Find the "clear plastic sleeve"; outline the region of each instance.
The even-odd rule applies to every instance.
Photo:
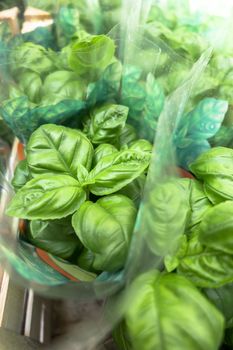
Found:
[[[15,165],[23,157],[21,144],[16,141],[3,184],[5,194],[1,202],[1,218],[0,255],[2,263],[15,281],[25,287],[30,288],[47,297],[66,299],[75,299],[80,302],[102,300],[101,307],[105,298],[117,293],[139,273],[153,267],[159,268],[165,256],[177,248],[180,217],[175,219],[173,230],[177,233],[177,240],[168,239],[165,245],[152,247],[149,223],[153,222],[153,213],[155,202],[152,193],[159,191],[163,197],[163,189],[177,177],[175,136],[181,121],[187,111],[188,103],[198,81],[210,58],[211,49],[204,52],[182,83],[178,78],[173,91],[169,96],[157,79],[162,77],[165,85],[167,73],[176,72],[177,67],[190,67],[190,63],[177,55],[160,40],[153,42],[149,40],[144,27],[132,27],[123,27],[125,31],[123,41],[121,30],[117,26],[109,33],[108,40],[113,40],[116,50],[117,58],[100,72],[95,69],[85,77],[89,82],[83,99],[72,98],[56,101],[52,104],[29,103],[29,98],[20,92],[20,96],[14,97],[2,103],[1,112],[5,120],[19,138],[25,144],[33,131],[39,126],[46,123],[63,124],[73,127],[80,127],[84,114],[96,105],[108,101],[114,101],[129,107],[129,123],[137,129],[139,136],[154,142],[151,164],[148,173],[143,198],[140,205],[135,228],[127,262],[124,270],[113,274],[104,272],[98,276],[83,270],[32,246],[18,234],[23,231],[24,223],[15,218],[11,219],[4,214],[7,205],[13,193],[10,183]],[[119,319],[121,315],[117,313],[109,318],[109,311],[105,312],[104,308],[100,308],[100,322],[93,325],[91,313],[85,323],[85,328],[81,335],[75,331],[76,336],[75,340],[67,340],[69,345],[76,342],[78,337],[82,337],[85,347],[89,338],[90,344],[99,342]],[[11,94],[18,93],[18,74],[27,71],[30,58],[28,50],[20,63],[22,67],[17,71],[17,47],[7,52],[13,59],[6,65],[4,61],[1,66],[4,84],[12,90]],[[41,73],[44,79],[50,72],[51,61],[55,59],[57,67],[64,70],[63,52],[58,53],[40,50],[41,58],[37,63],[32,60],[32,64],[42,63],[42,74],[40,64],[36,67],[37,78]],[[80,61],[102,62],[96,51],[90,58],[90,51],[76,52]]]

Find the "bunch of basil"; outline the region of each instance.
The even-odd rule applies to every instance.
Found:
[[[26,159],[20,162],[16,169],[12,184],[17,192],[8,209],[7,214],[25,219],[31,220],[28,236],[29,241],[53,254],[70,261],[85,269],[96,272],[103,271],[116,271],[123,268],[126,259],[145,180],[145,175],[150,162],[152,145],[148,141],[137,138],[135,130],[126,123],[128,108],[122,105],[106,104],[93,109],[86,119],[83,131],[50,124],[43,125],[32,134],[26,146]]]
[[[68,126],[81,127],[83,116],[98,103],[111,102],[129,107],[129,122],[137,127],[139,121],[145,120],[147,127],[141,129],[141,136],[153,140],[158,118],[163,108],[165,96],[163,90],[150,71],[146,70],[138,64],[135,58],[135,64],[122,64],[120,60],[115,57],[115,42],[110,37],[103,35],[92,35],[80,30],[70,43],[59,53],[30,42],[13,46],[9,53],[10,70],[8,74],[9,97],[3,101],[0,111],[5,121],[13,131],[22,141],[27,142],[32,132],[42,124],[49,123],[62,124]],[[141,122],[142,126],[146,124]]]
[[[191,164],[190,169],[195,177],[190,179],[172,178],[158,186],[150,192],[144,208],[144,238],[151,255],[151,261],[149,271],[137,277],[126,294],[123,307],[124,319],[114,332],[115,339],[121,349],[186,349],[195,350],[199,349],[218,350],[223,343],[232,348],[233,322],[233,222],[232,218],[233,208],[232,178],[233,160],[233,152],[231,148],[217,147],[211,149],[200,156]],[[162,257],[163,263],[157,264],[161,267],[160,271],[155,269],[156,265],[153,257]],[[144,244],[144,251],[141,256],[145,256],[146,252]]]

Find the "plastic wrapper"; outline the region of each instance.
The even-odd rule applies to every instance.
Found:
[[[154,44],[147,40],[141,32],[131,25],[123,42],[118,27],[111,31],[109,37],[114,39],[120,61],[115,61],[101,72],[100,76],[95,70],[89,76],[89,84],[85,99],[81,101],[76,99],[64,100],[51,106],[28,107],[28,97],[22,96],[2,103],[1,112],[4,118],[21,140],[26,143],[29,136],[39,125],[47,123],[63,124],[75,127],[79,126],[87,110],[102,102],[115,101],[129,107],[129,117],[128,122],[136,128],[140,137],[146,138],[153,142],[155,133],[156,135],[150,168],[147,178],[143,199],[140,205],[133,237],[125,270],[115,273],[103,272],[98,277],[93,273],[86,271],[29,244],[23,235],[25,223],[20,223],[16,218],[12,219],[4,215],[5,208],[13,194],[13,190],[10,183],[13,170],[18,159],[22,159],[23,154],[17,150],[20,145],[16,143],[3,182],[4,194],[1,203],[1,242],[0,249],[2,262],[13,279],[25,287],[30,288],[43,295],[51,298],[74,299],[80,301],[90,301],[101,300],[98,316],[99,321],[94,323],[96,310],[89,314],[83,332],[78,333],[74,330],[76,338],[67,340],[67,346],[79,342],[86,346],[96,344],[109,332],[112,327],[120,318],[123,314],[117,312],[109,318],[109,309],[105,310],[105,298],[117,293],[137,275],[151,268],[159,268],[162,264],[164,258],[178,249],[180,222],[182,226],[183,214],[174,220],[173,234],[174,240],[169,237],[157,247],[150,234],[150,226],[153,222],[154,201],[151,193],[158,192],[174,179],[180,171],[176,168],[177,134],[182,121],[189,112],[188,102],[195,86],[210,57],[210,50],[204,53],[183,82],[171,95],[166,98],[155,78],[175,69],[185,62],[176,55],[171,55],[171,51],[159,41]],[[1,65],[7,74],[8,87],[12,82],[12,78],[16,78],[16,71],[12,76],[12,71],[5,65]],[[43,56],[46,61],[46,68],[50,65],[50,53]],[[150,65],[145,66],[145,57],[149,57]],[[55,55],[60,64],[61,53]],[[182,205],[182,198],[180,198],[176,206]],[[9,63],[15,68],[15,59]],[[12,112],[12,100],[16,107]],[[174,68],[170,67],[175,57]],[[27,69],[28,61],[23,63]],[[89,53],[84,51],[84,57]],[[179,141],[183,140],[180,135]],[[73,110],[70,105],[72,101]]]

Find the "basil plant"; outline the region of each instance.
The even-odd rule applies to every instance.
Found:
[[[28,239],[31,243],[45,250],[62,258],[74,261],[82,267],[95,271],[116,271],[121,269],[126,261],[138,208],[138,202],[142,193],[147,169],[150,162],[152,145],[146,140],[135,139],[136,131],[130,128],[133,137],[129,137],[129,128],[126,122],[129,108],[119,105],[107,104],[94,109],[85,119],[85,125],[83,131],[53,124],[46,124],[38,128],[31,136],[26,146],[26,159],[18,163],[12,183],[15,189],[16,193],[7,210],[8,215],[30,220]]]

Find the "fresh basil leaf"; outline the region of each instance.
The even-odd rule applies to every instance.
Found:
[[[232,200],[233,198],[233,185],[232,187],[233,181],[233,177],[227,176],[211,176],[211,175],[205,177],[205,181],[204,186],[206,193],[210,194],[213,193],[212,199],[216,201],[218,200],[220,203],[220,198],[222,198],[222,201],[227,200]]]
[[[224,319],[222,315],[192,284],[192,283],[183,277],[175,274],[161,274],[155,270],[151,270],[136,279],[129,290],[128,298],[126,298],[126,309],[125,316],[126,328],[130,338],[133,350],[148,350],[155,349],[178,350],[183,349],[196,350],[218,350],[223,336],[224,326]],[[192,327],[187,327],[187,325],[192,325]]]
[[[145,235],[148,246],[155,255],[162,256],[169,254],[171,251],[176,251],[179,247],[181,238],[185,231],[189,214],[190,208],[186,200],[185,192],[176,181],[168,181],[156,187],[149,193],[147,202],[145,203],[143,212],[145,225]]]
[[[179,274],[183,275],[192,281],[195,285],[199,287],[210,288],[216,288],[221,286],[227,283],[233,282],[233,256],[218,250],[216,250],[203,246],[200,242],[196,234],[188,243],[186,252],[184,256],[179,258],[180,262],[177,271]]]
[[[209,151],[207,150],[211,149],[211,147],[208,141],[203,139],[197,140],[199,139],[194,139],[190,138],[186,138],[181,141],[179,141],[179,145],[177,148],[178,165],[185,169],[189,170],[190,168],[190,164],[191,164],[202,154]]]
[[[87,271],[93,272],[97,272],[96,271],[93,266],[94,261],[95,257],[94,253],[91,251],[85,248],[84,247],[82,251],[79,255],[77,261],[77,265],[81,268]]]
[[[197,158],[195,162],[190,165],[190,169],[195,175],[198,178],[205,180],[205,177],[210,175],[215,176],[219,175],[221,176],[225,175],[226,176],[233,176],[233,150],[229,148],[223,147],[215,147],[202,154]]]
[[[101,78],[97,81],[88,85],[87,92],[87,103],[89,107],[94,107],[98,103],[106,103],[106,101],[114,101],[119,92],[121,82],[122,70],[122,66],[121,62],[116,60],[108,66],[101,74]]]
[[[179,258],[181,258],[186,254],[187,246],[187,236],[185,235],[181,236],[180,245],[175,253],[171,254],[167,254],[164,258],[164,264],[168,272],[171,272],[176,269],[179,264]]]
[[[114,146],[110,144],[107,144],[103,143],[96,148],[94,152],[93,162],[93,166],[96,166],[99,161],[103,158],[107,156],[112,155],[114,153],[118,152],[117,148]]]
[[[211,190],[208,186],[205,185],[207,184],[203,184],[203,188],[207,197],[208,197],[208,200],[214,205],[221,203],[221,202],[225,200],[224,199],[221,195],[219,195]]]
[[[224,316],[226,321],[226,327],[228,328],[232,328],[233,326],[233,297],[232,299],[233,293],[233,283],[229,284],[226,284],[220,288],[216,288],[208,289],[204,290],[204,291],[208,298],[219,310]]]
[[[72,224],[76,233],[84,246],[94,254],[93,268],[97,270],[112,271],[116,271],[124,266],[128,251],[136,217],[136,209],[132,201],[127,197],[120,195],[114,195],[112,196],[107,196],[100,199],[95,203],[88,201],[82,204],[78,211],[73,215]]]
[[[134,141],[130,143],[129,149],[138,151],[143,152],[147,152],[151,153],[152,151],[152,144],[148,141],[143,139],[139,139],[139,140]]]
[[[192,135],[197,138],[207,139],[211,137],[216,134],[222,123],[224,119],[225,114],[228,108],[228,102],[223,100],[211,98],[205,98],[199,102],[195,109],[188,113],[188,114],[184,119],[188,121],[189,125],[188,135]]]
[[[90,142],[84,134],[77,130],[51,124],[43,125],[32,134],[26,148],[27,152],[27,162],[32,176],[35,176],[46,173],[53,174],[62,174],[74,176],[76,179],[78,164],[82,164],[88,171],[91,167],[93,152],[93,148]]]
[[[39,74],[45,74],[51,72],[55,68],[50,58],[46,49],[39,45],[29,42],[16,46],[11,52],[9,60],[10,60],[11,70],[13,74],[17,75],[17,74],[29,69]]]
[[[207,211],[199,227],[199,239],[201,243],[208,247],[233,255],[233,201],[226,201],[215,206]]]
[[[212,208],[212,205],[207,196],[204,190],[203,185],[202,183],[196,180],[191,180],[190,183],[190,200],[189,198],[190,203],[191,213],[190,218],[187,229],[188,231],[192,231],[196,229],[201,222],[203,218],[203,216],[208,210]]]
[[[28,96],[29,100],[32,102],[37,103],[40,101],[41,93],[42,82],[41,78],[39,74],[31,71],[27,71],[25,72],[24,72],[18,76],[19,85],[19,89],[23,92],[23,94]]]
[[[66,219],[45,221],[37,220],[32,220],[30,223],[30,230],[29,239],[31,243],[40,248],[63,259],[67,259],[72,256],[73,253],[78,250],[81,250],[81,243],[75,234],[70,222],[70,218]]]
[[[139,177],[134,180],[124,187],[120,189],[120,190],[116,193],[124,195],[128,197],[132,200],[138,208],[143,195],[144,186],[146,181],[146,176],[143,174],[142,173]]]
[[[89,188],[92,193],[96,195],[105,195],[113,193],[119,190],[125,186],[143,173],[149,165],[150,159],[151,157],[149,153],[142,152],[131,150],[125,150],[105,157],[97,163],[96,167],[89,173],[89,177],[88,181],[95,181],[95,183],[90,185]]]
[[[86,168],[81,164],[78,164],[77,167],[77,179],[82,186],[82,183],[84,183],[88,177],[88,172]]]
[[[86,193],[80,186],[79,182],[70,176],[66,175],[47,175],[41,175],[31,180],[23,187],[18,191],[12,200],[6,212],[7,215],[14,216],[25,219],[34,220],[40,219],[43,220],[51,220],[65,217],[75,212],[86,199]]]
[[[88,136],[94,144],[109,143],[114,143],[114,142],[118,135],[122,130],[124,128],[128,113],[128,107],[120,105],[111,104],[107,104],[100,107],[95,108],[90,114],[90,119],[87,125],[87,134]]]
[[[86,75],[84,77],[92,80],[97,78],[104,69],[110,64],[115,52],[115,46],[113,41],[110,37],[103,35],[90,35],[86,33],[80,33],[79,37],[71,46],[71,51],[69,57],[69,65],[77,74],[82,75]]]
[[[53,95],[56,99],[56,103],[60,102],[60,101],[68,99],[72,99],[83,100],[85,93],[85,83],[80,79],[78,79],[76,74],[72,72],[68,71],[57,71],[48,75],[44,81],[43,86],[41,91],[42,95],[42,99],[47,101],[49,97]],[[45,102],[45,104],[50,104],[47,102]]]
[[[26,184],[31,178],[27,162],[27,160],[23,160],[19,162],[15,170],[14,175],[14,176],[11,183],[16,191],[18,190]]]
[[[125,124],[124,128],[121,131],[118,137],[117,144],[119,147],[120,148],[131,143],[132,142],[137,140],[137,134],[135,129],[132,125],[128,124]]]

